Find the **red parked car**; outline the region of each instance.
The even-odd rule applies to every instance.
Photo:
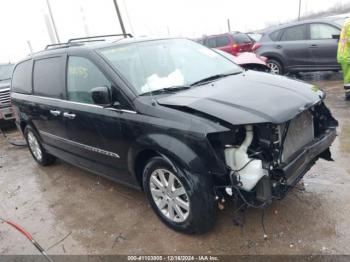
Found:
[[[202,41],[200,42],[206,46],[212,48],[216,48],[218,49],[229,53],[235,55],[238,53],[245,52],[253,52],[253,48],[254,42],[249,36],[243,33],[239,32],[231,32],[233,33],[228,33],[217,35],[207,36],[203,37]]]

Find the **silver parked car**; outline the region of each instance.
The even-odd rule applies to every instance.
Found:
[[[263,35],[258,43],[256,43],[254,49],[257,54],[268,58],[268,64],[274,74],[281,74],[293,72],[340,70],[340,66],[337,62],[336,57],[338,41],[342,25],[344,18],[327,18],[303,21],[299,22],[286,24],[279,26],[266,29],[262,33]]]

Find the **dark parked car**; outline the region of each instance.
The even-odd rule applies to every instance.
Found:
[[[91,44],[91,38],[89,44],[73,40],[33,55],[18,63],[14,70],[12,85],[12,99],[18,118],[16,122],[27,141],[33,158],[41,165],[50,165],[57,157],[92,172],[116,181],[144,190],[154,211],[165,224],[178,231],[189,233],[201,233],[209,230],[215,222],[216,200],[226,197],[240,198],[248,206],[266,205],[273,199],[282,199],[288,190],[298,182],[318,158],[331,159],[329,148],[336,136],[337,123],[324,103],[324,93],[316,87],[302,82],[256,71],[245,71],[213,50],[192,41],[183,39],[123,39],[116,42]]]
[[[14,66],[13,64],[0,64],[0,121],[7,121],[14,120],[14,116],[13,111],[11,106],[10,93],[10,85],[11,81],[12,73]]]
[[[233,33],[228,33],[216,35],[206,36],[202,38],[201,43],[208,47],[212,48],[216,48],[218,49],[229,53],[235,55],[241,52],[252,52],[252,48],[254,44],[254,42],[250,37],[243,33],[239,32],[231,32]]]
[[[256,53],[263,56],[268,57],[268,63],[273,73],[282,74],[292,72],[318,71],[333,70],[340,70],[340,67],[336,59],[338,40],[340,34],[341,26],[338,18],[325,18],[323,19],[311,20],[288,24],[276,27],[270,28],[264,31],[262,37],[259,42],[255,44],[254,48]]]

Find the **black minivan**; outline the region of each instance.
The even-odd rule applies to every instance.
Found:
[[[197,43],[184,39],[148,39],[126,38],[113,42],[100,42],[101,38],[72,39],[67,43],[48,47],[43,51],[32,55],[17,64],[13,74],[11,95],[16,114],[18,128],[24,134],[33,158],[43,166],[52,164],[56,157],[104,177],[144,190],[153,209],[162,221],[175,230],[187,233],[204,233],[214,225],[216,212],[216,201],[229,197],[239,200],[249,207],[265,206],[275,199],[282,199],[320,157],[331,161],[329,148],[336,136],[337,123],[324,103],[325,92],[312,85],[271,74],[244,70],[220,54]]]

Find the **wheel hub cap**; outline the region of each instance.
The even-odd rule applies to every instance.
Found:
[[[151,174],[150,179],[150,189],[152,197],[158,208],[165,217],[170,220],[177,223],[182,222],[186,220],[189,214],[190,210],[190,204],[188,196],[184,187],[180,181],[171,171],[164,169],[157,169]]]

